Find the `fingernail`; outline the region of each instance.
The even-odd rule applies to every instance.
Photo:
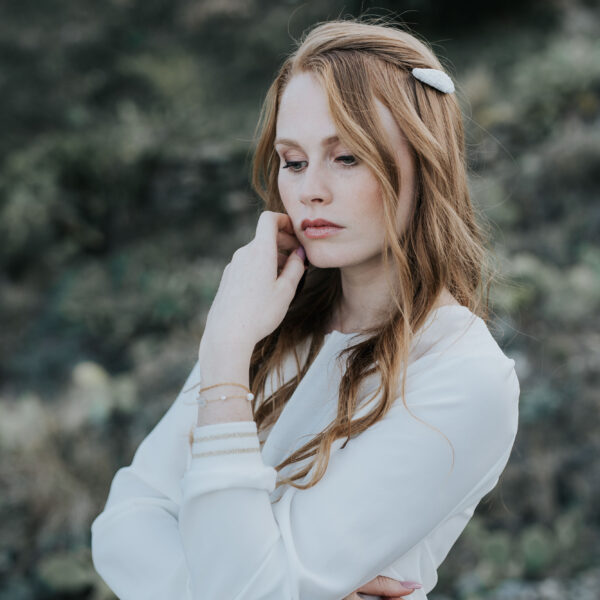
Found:
[[[302,245],[300,245],[295,251],[300,257],[303,261],[306,259],[306,254],[304,249]]]
[[[419,589],[423,586],[419,583],[411,581],[401,581],[400,583],[405,587],[411,589]]]

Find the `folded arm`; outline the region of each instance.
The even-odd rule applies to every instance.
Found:
[[[482,481],[496,478],[516,435],[519,388],[513,361],[492,354],[438,359],[434,356],[427,357],[432,366],[413,374],[407,383],[407,400],[412,416],[399,399],[386,417],[347,443],[346,448],[333,450],[325,475],[317,485],[304,491],[289,487],[279,502],[271,505],[269,493],[274,489],[277,471],[262,461],[254,422],[246,421],[206,425],[195,428],[194,454],[183,478],[179,527],[191,577],[193,599],[229,598],[239,600],[338,600],[364,584],[415,546],[454,512],[473,500],[473,492],[482,488]],[[454,455],[445,437],[452,441]]]
[[[289,487],[280,502],[271,505],[269,494],[274,488],[276,471],[261,460],[254,422],[233,422],[194,428],[196,436],[218,433],[227,436],[194,443],[194,453],[253,448],[251,452],[235,452],[192,458],[187,436],[198,415],[193,392],[183,393],[200,380],[197,362],[174,403],[138,448],[131,465],[117,471],[104,510],[92,524],[92,557],[97,571],[121,600],[172,598],[177,600],[246,599],[339,600],[397,561],[460,505],[468,505],[501,471],[516,435],[519,388],[512,361],[504,362],[477,357],[439,363],[434,358],[407,381],[407,401],[414,418],[399,400],[387,416],[339,450],[340,440],[336,440],[324,478],[314,487],[304,491]],[[455,450],[453,470],[451,450],[443,436],[425,424],[437,427],[452,443]]]

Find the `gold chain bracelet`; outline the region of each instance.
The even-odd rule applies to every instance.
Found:
[[[248,387],[238,383],[232,382],[226,382],[222,383],[216,384],[202,388],[198,391],[197,401],[199,406],[203,407],[207,405],[208,402],[216,401],[218,400],[222,401],[235,398],[245,399],[249,401],[253,401],[254,396]],[[236,386],[247,390],[247,394],[242,396],[240,395],[222,395],[216,398],[207,398],[203,393],[204,391],[224,385]],[[185,390],[186,392],[198,386],[201,382]]]

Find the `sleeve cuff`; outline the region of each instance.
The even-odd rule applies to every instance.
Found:
[[[262,458],[256,423],[252,421],[234,421],[193,427],[193,442],[191,448],[191,456],[188,462],[188,468],[183,477],[181,483],[184,496],[195,495],[228,488],[251,488],[264,489],[270,493],[275,489],[277,472],[273,467],[265,465]]]

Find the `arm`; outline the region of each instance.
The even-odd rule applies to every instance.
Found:
[[[110,492],[103,512],[98,515],[91,526],[91,545],[94,567],[106,583],[121,600],[189,600],[191,596],[189,586],[189,575],[178,529],[177,519],[181,497],[180,480],[184,473],[189,451],[188,433],[197,413],[197,406],[193,403],[194,391],[183,392],[200,380],[199,364],[196,362],[175,402],[137,449],[131,465],[118,470],[111,484]]]
[[[276,471],[261,460],[254,421],[221,422],[195,427],[194,454],[181,482],[182,492],[179,526],[191,578],[192,597],[196,600],[229,598],[239,600],[339,600],[368,581],[415,546],[449,516],[473,502],[484,486],[499,476],[516,436],[519,388],[513,361],[495,354],[444,358],[433,354],[418,361],[419,369],[409,373],[406,390],[407,405],[418,420],[408,413],[400,398],[385,418],[351,440],[343,450],[334,445],[326,473],[317,485],[304,491],[289,486],[279,503],[271,505],[269,495],[275,487]],[[451,440],[455,452],[453,470],[451,447],[435,427]]]
[[[196,361],[176,400],[138,447],[131,464],[118,470],[113,479],[106,505],[91,525],[91,548],[94,567],[113,592],[122,600],[191,600],[189,584],[190,578],[178,528],[178,518],[181,495],[180,483],[190,458],[189,433],[198,416],[198,407],[195,399],[200,379],[200,363]],[[296,367],[291,355],[286,358],[285,368],[289,374]],[[277,384],[271,376],[267,381],[266,390],[269,394]]]

